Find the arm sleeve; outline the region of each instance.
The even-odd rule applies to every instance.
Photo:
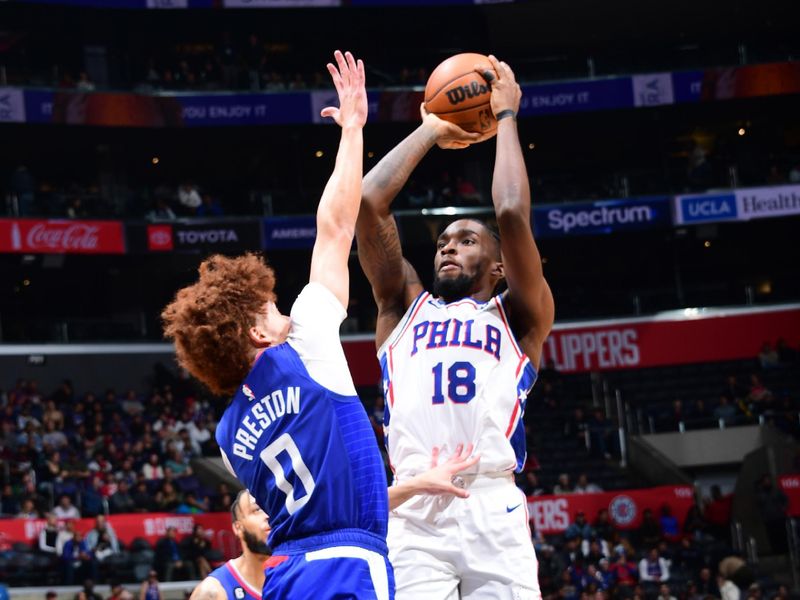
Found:
[[[319,384],[340,395],[352,396],[356,394],[339,336],[339,328],[346,315],[346,311],[333,293],[320,283],[309,283],[300,293],[291,310],[291,326],[288,341],[299,355],[310,376]]]

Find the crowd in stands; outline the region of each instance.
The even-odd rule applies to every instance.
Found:
[[[4,517],[47,520],[32,548],[9,547],[0,537],[0,574],[16,552],[30,553],[50,566],[51,582],[111,581],[126,569],[137,579],[153,582],[201,578],[223,558],[219,549],[199,525],[181,540],[173,528],[154,545],[140,538],[127,546],[120,541],[106,515],[153,512],[197,513],[228,510],[233,498],[225,483],[212,490],[202,485],[191,469],[190,458],[219,455],[213,437],[214,424],[224,406],[223,400],[203,397],[189,380],[159,366],[148,395],[133,391],[77,394],[68,380],[48,395],[33,381],[21,380],[0,395],[0,465],[3,477],[0,510]],[[561,535],[541,535],[530,522],[539,558],[541,584],[545,598],[623,598],[699,600],[722,595],[725,586],[735,585],[755,600],[786,597],[776,583],[746,570],[735,576],[719,564],[732,553],[729,536],[732,497],[714,486],[709,497],[693,507],[687,515],[673,515],[667,505],[655,512],[646,511],[641,526],[636,530],[618,530],[604,509],[596,515],[578,514]],[[529,433],[529,458],[517,482],[526,495],[559,494],[587,494],[634,485],[627,479],[602,478],[605,468],[614,470],[616,428],[600,410],[577,408],[567,400],[569,380],[550,362],[543,367],[529,409],[536,419],[548,414],[562,427],[548,433],[560,437],[582,469],[565,471],[550,479],[542,466],[559,461]],[[758,483],[758,506],[765,519],[782,520],[787,500],[768,477]],[[760,356],[766,373],[797,357],[781,343],[764,348]],[[380,443],[383,405],[379,396],[369,411]],[[94,518],[94,527],[84,534],[75,529],[75,518]],[[738,403],[737,389],[729,386]]]
[[[796,439],[800,439],[800,398],[797,377],[792,375],[797,372],[800,356],[800,350],[793,347],[782,337],[774,343],[765,341],[752,367],[746,374],[729,373],[720,381],[717,396],[697,397],[691,400],[676,398],[667,405],[653,403],[647,408],[648,416],[653,419],[655,431],[673,431],[758,423],[767,423]]]

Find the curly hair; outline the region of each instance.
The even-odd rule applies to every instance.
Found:
[[[174,300],[161,312],[165,337],[174,340],[178,362],[216,394],[232,395],[250,370],[254,350],[248,338],[248,330],[254,323],[254,318],[267,301],[274,301],[275,278],[273,269],[267,265],[263,257],[250,253],[234,258],[214,254],[199,265],[199,281],[178,291]]]

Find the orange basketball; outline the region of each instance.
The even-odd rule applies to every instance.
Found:
[[[428,111],[459,126],[469,132],[486,133],[493,132],[498,126],[491,109],[490,100],[491,89],[487,81],[474,70],[476,65],[485,66],[487,70],[492,70],[491,64],[486,56],[475,53],[462,53],[451,57],[442,62],[431,74],[425,87],[425,106]]]

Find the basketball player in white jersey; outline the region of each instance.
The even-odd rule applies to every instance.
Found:
[[[491,107],[499,122],[492,192],[500,239],[483,223],[469,218],[455,221],[439,236],[434,261],[435,279],[432,294],[424,291],[413,267],[403,259],[398,232],[389,207],[419,161],[434,146],[459,149],[481,139],[423,111],[423,123],[384,158],[364,179],[357,231],[359,260],[372,286],[378,307],[376,338],[386,398],[386,442],[397,485],[420,474],[429,464],[432,447],[450,454],[461,442],[473,442],[481,461],[453,479],[471,493],[469,498],[417,496],[391,511],[388,540],[396,578],[397,600],[504,599],[540,599],[537,563],[529,532],[525,497],[514,484],[513,471],[521,469],[525,459],[525,435],[522,417],[527,396],[535,381],[542,345],[554,321],[554,304],[531,229],[530,189],[515,122],[522,93],[509,66],[490,56],[495,71],[482,73],[492,86]],[[494,295],[501,280],[508,286],[505,293]]]

